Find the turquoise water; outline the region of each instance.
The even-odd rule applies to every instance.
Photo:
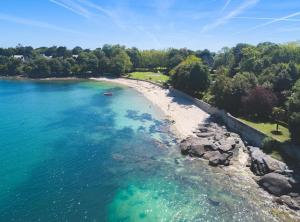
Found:
[[[175,144],[175,138],[168,130],[168,123],[158,109],[134,90],[114,84],[86,81],[8,81],[0,80],[0,221],[72,221],[225,221],[272,221],[264,211],[263,205],[248,197],[250,187],[242,189],[238,184],[201,161],[192,161],[181,156]],[[103,91],[113,91],[114,97],[103,97]]]

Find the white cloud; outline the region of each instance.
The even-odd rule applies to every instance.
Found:
[[[227,15],[218,19],[214,22],[210,24],[206,25],[202,28],[202,32],[206,32],[214,29],[229,22],[232,18],[237,16],[237,15],[241,14],[246,10],[251,7],[252,7],[257,4],[260,0],[246,0],[240,5],[236,8],[228,13]]]
[[[253,20],[274,20],[277,18],[265,17],[233,17],[233,19],[238,19]],[[286,18],[288,19],[282,19],[282,21],[296,22],[300,22],[300,19],[292,19]]]
[[[281,17],[279,18],[275,18],[268,22],[264,23],[261,24],[244,31],[236,33],[238,34],[240,33],[252,31],[257,29],[263,27],[276,23],[281,21],[285,21],[289,19],[300,15],[300,10],[299,12],[293,13],[286,16]]]
[[[225,9],[226,11],[226,8],[230,5],[231,1],[232,0],[227,0],[224,6],[221,11],[222,13]]]
[[[71,0],[48,0],[51,2],[72,12],[77,14],[86,18],[90,18],[92,15],[92,13],[88,10],[76,2]]]

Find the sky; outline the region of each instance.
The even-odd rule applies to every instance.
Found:
[[[135,46],[141,49],[152,49],[181,48],[185,47],[195,50],[207,49],[217,51],[226,46],[231,47],[238,43],[256,44],[267,41],[282,43],[300,40],[300,0],[0,0],[0,47],[11,47],[21,44],[25,46],[30,45],[34,47],[49,46],[66,46],[70,48],[77,46],[94,49],[105,44],[120,44],[129,47]]]

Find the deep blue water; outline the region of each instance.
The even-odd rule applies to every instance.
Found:
[[[168,130],[168,123],[158,109],[134,90],[117,85],[88,81],[10,81],[0,80],[0,221],[29,221],[68,221],[72,222],[81,221],[272,221],[263,211],[262,205],[250,199],[248,190],[241,191],[238,183],[234,182],[214,169],[208,167],[200,161],[192,161],[181,156],[174,142],[175,138]],[[115,94],[111,97],[105,97],[102,93],[109,90]]]

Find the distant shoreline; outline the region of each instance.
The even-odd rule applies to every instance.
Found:
[[[58,77],[42,78],[30,78],[22,76],[0,76],[0,79],[5,80],[45,80],[45,81],[49,80],[53,81],[51,80],[78,80],[82,79],[83,80],[87,78],[70,77]]]

